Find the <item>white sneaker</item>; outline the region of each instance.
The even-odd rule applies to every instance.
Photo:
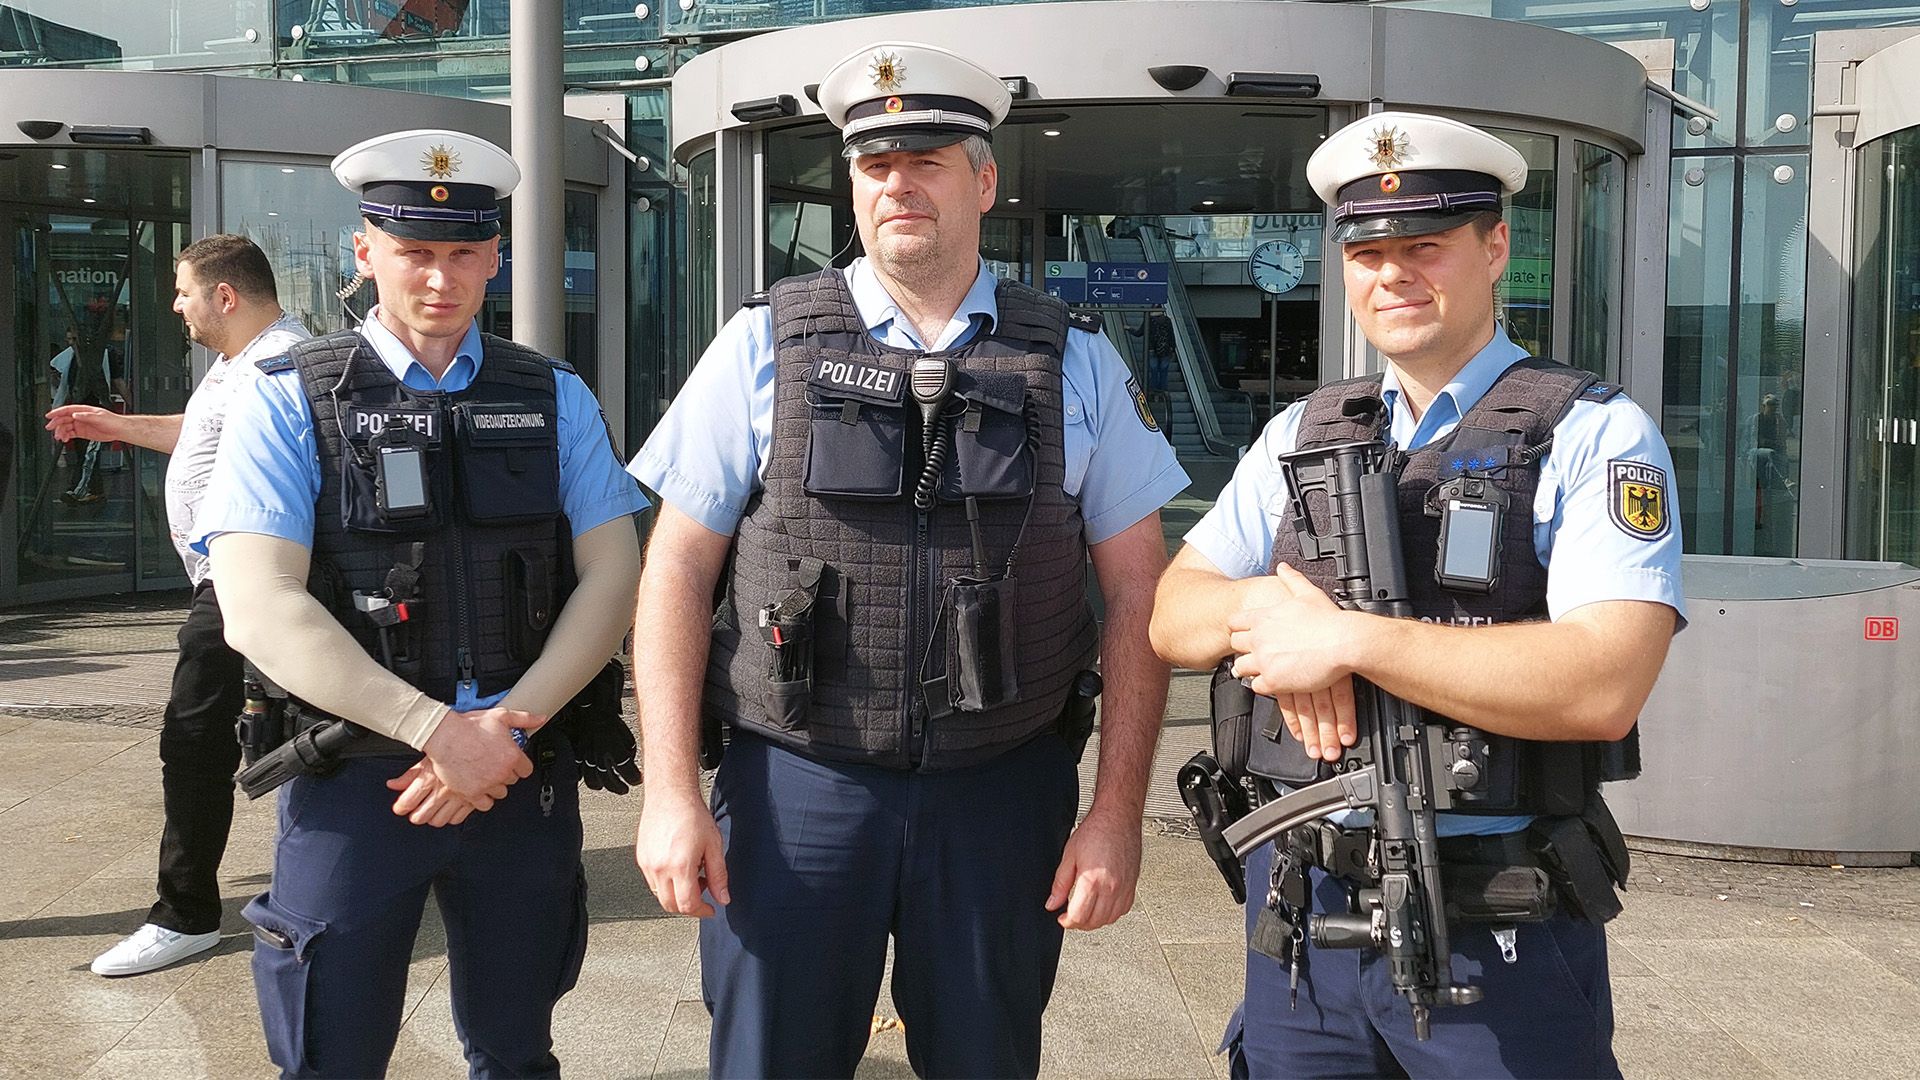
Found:
[[[142,925],[137,931],[95,959],[90,966],[95,974],[106,976],[129,976],[153,971],[212,948],[219,942],[220,935],[217,931],[203,934],[187,935],[150,923]]]

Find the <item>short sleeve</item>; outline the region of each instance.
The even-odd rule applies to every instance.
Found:
[[[1069,443],[1077,421],[1086,425],[1088,451],[1078,490],[1089,545],[1114,537],[1163,507],[1191,482],[1148,409],[1145,397],[1105,335],[1071,329],[1063,361],[1063,392]],[[1073,491],[1074,462],[1070,451],[1067,489]]]
[[[194,551],[206,555],[208,539],[223,532],[246,532],[273,536],[311,547],[321,476],[310,411],[296,371],[246,379],[234,395],[223,428],[211,478],[189,542]]]
[[[1536,499],[1536,545],[1548,568],[1548,608],[1552,619],[1590,603],[1614,600],[1641,600],[1666,604],[1685,617],[1680,569],[1683,544],[1669,449],[1650,417],[1632,400],[1619,396],[1603,404],[1579,401],[1555,429],[1553,446],[1542,466],[1541,487],[1554,492],[1550,507]]]
[[[562,504],[575,537],[611,520],[646,510],[649,504],[635,479],[623,471],[614,450],[610,430],[597,399],[576,373],[555,370]]]
[[[662,499],[713,532],[731,536],[759,484],[771,437],[775,369],[770,309],[765,306],[744,308],[729,321],[700,359],[658,425],[628,466],[628,472]]]
[[[1274,528],[1288,496],[1277,458],[1295,449],[1304,405],[1296,402],[1268,423],[1243,457],[1213,506],[1187,534],[1184,540],[1229,578],[1237,579],[1266,574],[1273,550]]]

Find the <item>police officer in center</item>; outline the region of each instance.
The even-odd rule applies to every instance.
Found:
[[[1002,81],[963,57],[925,44],[881,42],[844,58],[821,82],[818,101],[843,133],[863,256],[849,266],[782,281],[727,323],[630,469],[665,502],[650,541],[635,625],[648,788],[636,860],[666,910],[699,916],[704,997],[713,1017],[710,1066],[715,1076],[852,1076],[866,1044],[891,934],[895,945],[892,991],[913,1068],[922,1075],[1031,1076],[1039,1069],[1040,1027],[1066,929],[1097,929],[1129,910],[1138,871],[1144,790],[1169,678],[1145,637],[1153,584],[1166,559],[1158,509],[1188,482],[1096,319],[988,271],[979,254],[981,216],[994,204],[998,174],[987,137],[1011,105]],[[1096,655],[1105,681],[1097,793],[1078,829],[1076,762],[1087,734]],[[703,713],[731,733],[708,807],[697,785]],[[1090,556],[1106,609],[1098,626],[1086,601],[1084,568]]]
[[[344,718],[367,729],[324,774],[298,776],[283,786],[273,882],[244,912],[255,928],[254,975],[271,1057],[286,1076],[382,1075],[401,1026],[410,953],[429,889],[445,921],[455,1023],[473,1076],[558,1075],[549,1032],[553,1005],[575,980],[587,940],[575,752],[555,733],[578,714],[566,706],[621,647],[640,561],[633,517],[647,501],[621,467],[595,398],[569,365],[479,331],[475,319],[499,262],[500,205],[520,179],[511,157],[487,141],[452,131],[405,131],[364,141],[333,160],[336,178],[359,196],[364,227],[354,235],[356,267],[375,284],[379,300],[359,329],[317,338],[260,365],[263,375],[235,405],[197,530],[219,574],[229,642],[292,697],[304,719]]]
[[[1617,1076],[1603,921],[1619,910],[1611,885],[1625,880],[1624,849],[1597,793],[1606,746],[1629,735],[1682,619],[1679,535],[1668,450],[1652,420],[1614,386],[1528,356],[1495,320],[1495,291],[1508,263],[1510,236],[1500,205],[1526,183],[1527,163],[1488,132],[1442,117],[1383,111],[1335,132],[1310,158],[1307,177],[1329,208],[1349,306],[1360,329],[1387,361],[1384,373],[1327,385],[1272,420],[1162,578],[1151,632],[1162,657],[1201,670],[1231,657],[1232,672],[1275,701],[1285,724],[1281,748],[1303,762],[1335,762],[1356,740],[1352,675],[1484,733],[1538,774],[1539,793],[1484,813],[1439,815],[1441,864],[1534,865],[1549,850],[1557,911],[1545,920],[1452,927],[1452,975],[1484,993],[1479,1003],[1434,1010],[1430,1040],[1416,1040],[1409,1003],[1393,991],[1385,958],[1375,951],[1322,949],[1305,940],[1287,960],[1249,949],[1244,1005],[1227,1036],[1236,1075]],[[1275,459],[1293,450],[1382,437],[1409,455],[1398,477],[1407,580],[1418,619],[1389,619],[1336,607],[1326,560],[1307,560],[1287,515],[1291,494]],[[1505,502],[1502,546],[1491,581],[1439,583],[1434,491],[1456,476],[1491,479],[1487,503]],[[1347,884],[1316,861],[1325,844],[1289,842],[1307,863],[1304,909],[1274,912],[1299,925],[1313,912],[1347,911]],[[1275,846],[1267,845],[1246,866],[1250,935],[1274,884]],[[1343,841],[1366,822],[1343,821]]]

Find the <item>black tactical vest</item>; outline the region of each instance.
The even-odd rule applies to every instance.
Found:
[[[459,681],[474,680],[478,696],[508,689],[535,660],[572,583],[570,538],[560,496],[556,370],[569,368],[504,339],[484,334],[482,360],[476,381],[457,393],[413,391],[393,375],[359,333],[349,330],[300,343],[284,359],[261,364],[296,365],[311,410],[322,479],[316,510],[311,591],[370,654],[429,697],[452,703]],[[376,491],[379,451],[399,433],[424,456],[428,509],[422,514],[394,521],[382,513]],[[381,629],[365,608],[384,600],[407,605],[407,621]]]
[[[999,318],[963,346],[931,355],[887,346],[869,336],[841,272],[832,270],[780,282],[771,291],[776,363],[773,436],[762,489],[749,502],[730,557],[727,595],[716,614],[704,699],[710,720],[739,724],[782,745],[823,758],[933,771],[982,762],[1049,729],[1060,716],[1073,677],[1095,661],[1098,635],[1085,591],[1086,550],[1079,500],[1064,493],[1062,358],[1070,316],[1063,304],[1030,288],[1002,281],[996,295]],[[985,708],[968,707],[958,690],[955,626],[966,620],[949,585],[975,574],[964,497],[974,495],[989,574],[1013,565],[998,624],[1005,634],[1012,700]],[[917,512],[913,493],[924,475],[921,413],[907,390],[913,361],[927,355],[948,357],[957,371],[954,390],[942,413],[953,435],[931,511]],[[798,669],[777,654],[760,612],[804,594],[811,658]]]
[[[1513,450],[1549,443],[1554,427],[1577,399],[1605,402],[1620,392],[1618,386],[1597,382],[1591,374],[1543,359],[1529,358],[1510,367],[1467,412],[1453,432],[1408,455],[1398,483],[1399,517],[1410,601],[1416,618],[1463,626],[1545,619],[1547,574],[1535,550],[1533,506],[1539,479],[1538,464],[1485,467]],[[1512,797],[1452,808],[1457,813],[1578,815],[1589,791],[1603,779],[1607,744],[1533,741],[1488,734],[1490,772],[1511,778]],[[1441,527],[1435,490],[1444,481],[1471,471],[1485,474],[1508,495],[1497,588],[1486,595],[1443,589],[1434,576]],[[1385,415],[1379,403],[1383,379],[1376,375],[1325,385],[1307,398],[1296,446],[1298,450],[1381,438]],[[1296,531],[1283,525],[1277,529],[1269,571],[1286,562],[1332,596],[1337,586],[1333,559],[1304,560]],[[1282,725],[1278,753],[1261,771],[1292,785],[1332,776],[1329,766],[1310,759]],[[1309,497],[1306,509],[1318,531],[1328,527],[1324,497]],[[1263,718],[1272,703],[1265,698],[1258,705]]]

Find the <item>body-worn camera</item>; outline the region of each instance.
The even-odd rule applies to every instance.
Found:
[[[1435,573],[1441,587],[1466,592],[1491,593],[1498,585],[1504,518],[1511,498],[1488,478],[1462,475],[1442,483],[1437,491],[1441,518]]]

